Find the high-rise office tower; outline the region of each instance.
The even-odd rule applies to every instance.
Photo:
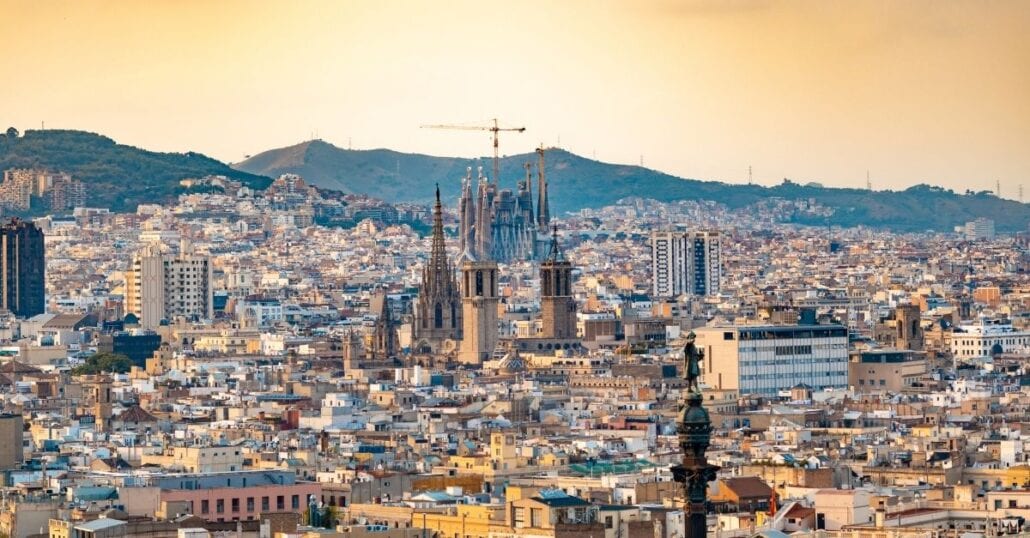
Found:
[[[32,223],[17,219],[13,219],[0,228],[0,263],[2,267],[2,294],[0,307],[20,317],[30,317],[45,312],[45,261],[44,236],[41,230]]]
[[[718,294],[721,288],[722,271],[721,266],[721,235],[716,231],[679,232],[669,231],[656,231],[651,233],[652,261],[652,294],[657,297],[676,297],[682,295],[695,295],[700,296]]]
[[[179,253],[170,253],[162,244],[152,244],[145,247],[134,256],[131,266],[126,272],[126,311],[135,314],[139,319],[142,327],[152,329],[160,325],[161,320],[170,320],[179,316],[194,319],[209,319],[213,317],[212,266],[207,256],[194,253],[188,242],[184,241]]]
[[[572,292],[572,264],[566,260],[560,251],[557,242],[557,235],[556,230],[552,232],[550,248],[546,258],[541,264],[540,271],[541,317],[541,338],[550,338],[567,339],[576,337],[576,304]]]
[[[423,269],[421,288],[414,306],[413,339],[413,351],[420,353],[431,353],[440,351],[446,340],[460,340],[462,327],[461,295],[452,264],[447,256],[444,236],[439,188],[437,188],[432,237],[432,248],[429,261]]]

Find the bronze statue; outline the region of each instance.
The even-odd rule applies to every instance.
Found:
[[[700,369],[701,362],[704,356],[703,350],[697,348],[695,343],[696,334],[692,331],[686,336],[686,343],[683,350],[684,356],[684,377],[688,382],[687,391],[701,392],[699,385]]]

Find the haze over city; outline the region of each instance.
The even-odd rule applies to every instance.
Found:
[[[0,0],[0,488],[0,538],[1030,538],[1030,203],[1023,201],[1030,154],[1030,1],[668,1],[90,0],[29,2]]]
[[[41,127],[91,130],[151,150],[201,152],[232,163],[268,149],[319,137],[342,147],[373,148],[472,157],[489,153],[488,133],[442,133],[418,129],[419,124],[475,122],[496,117],[510,125],[527,126],[527,133],[503,137],[502,153],[527,152],[542,142],[605,161],[644,165],[683,177],[742,183],[752,165],[756,183],[775,184],[785,177],[837,186],[865,187],[868,170],[875,189],[900,189],[916,183],[931,183],[960,191],[1001,188],[1003,197],[1013,198],[1030,171],[1030,98],[1030,51],[1023,33],[1030,24],[1030,5],[1024,2],[647,2],[643,3],[545,2],[492,3],[472,2],[275,2],[271,1],[27,2],[0,1],[0,32],[6,37],[0,68],[10,79],[0,87],[4,121],[23,130]]]

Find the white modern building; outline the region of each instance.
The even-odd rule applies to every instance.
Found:
[[[722,390],[737,390],[741,394],[754,394],[773,397],[800,384],[806,384],[814,390],[827,389],[846,389],[848,385],[848,329],[841,325],[771,325],[707,327],[695,329],[697,345],[705,352],[702,381],[710,387]]]
[[[1000,320],[981,317],[976,323],[956,326],[953,331],[951,341],[951,351],[957,360],[980,358],[1005,353],[1030,351],[1030,331],[1015,329],[1009,320]]]
[[[135,254],[130,267],[126,272],[126,312],[136,314],[142,327],[152,329],[160,325],[162,320],[171,320],[179,316],[194,319],[212,319],[214,312],[212,286],[212,266],[209,258],[204,255],[195,254],[188,242],[184,242],[179,253],[171,253],[165,245],[157,243],[148,245]]]
[[[965,225],[963,231],[966,239],[970,241],[983,240],[993,240],[995,237],[995,222],[991,219],[981,217],[972,221],[968,221]]]
[[[696,231],[692,232],[670,231],[656,231],[651,233],[652,263],[652,294],[656,297],[677,297],[681,295],[713,295],[720,291],[722,275],[721,250],[721,237],[718,231]]]

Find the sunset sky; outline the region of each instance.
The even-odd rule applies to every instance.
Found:
[[[638,163],[685,177],[745,183],[749,164],[758,183],[773,184],[786,177],[838,186],[864,186],[868,169],[875,189],[902,188],[921,181],[957,189],[992,189],[999,179],[1004,197],[1016,198],[1017,185],[1030,183],[1030,2],[950,1],[507,2],[259,1],[172,0],[51,2],[0,0],[0,125],[20,128],[73,128],[98,132],[125,143],[163,151],[197,151],[228,161],[317,136],[342,147],[394,149],[444,155],[476,156],[490,153],[488,133],[422,130],[420,123],[471,123],[494,117],[528,131],[501,137],[502,153],[525,152],[542,142],[605,161]]]

